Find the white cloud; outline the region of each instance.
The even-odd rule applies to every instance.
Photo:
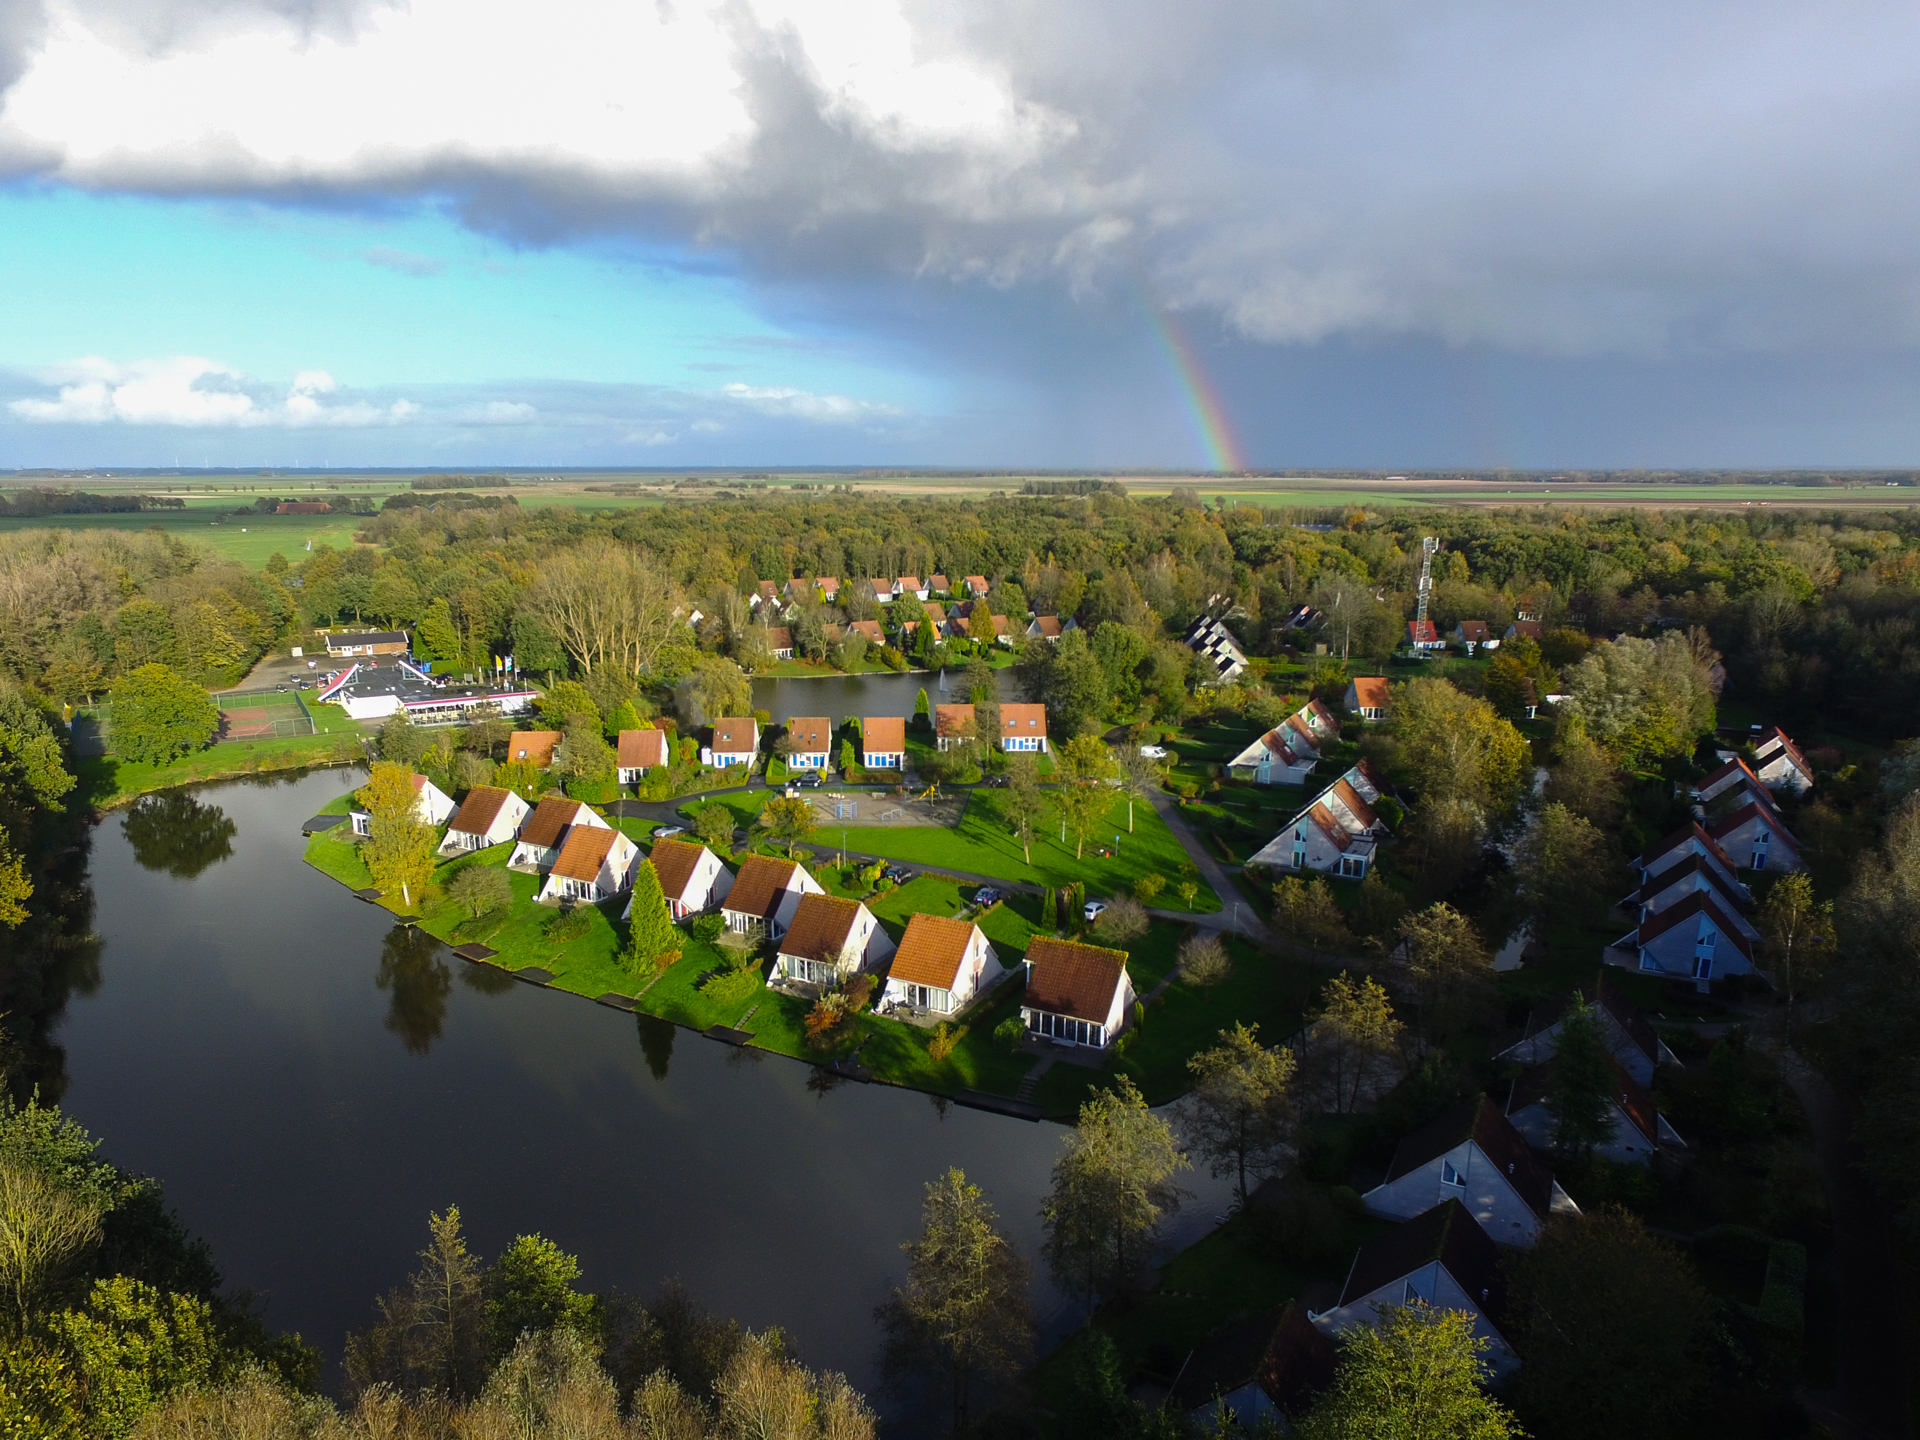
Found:
[[[281,396],[254,383],[231,368],[198,356],[178,356],[123,365],[91,356],[45,371],[37,378],[58,389],[54,398],[19,398],[8,403],[9,412],[25,422],[48,424],[165,426],[198,428],[315,427],[360,428],[401,423],[418,414],[420,408],[403,399],[383,405],[360,401],[329,405],[319,398],[338,389],[332,375],[320,370],[301,371]]]
[[[461,423],[484,425],[521,425],[534,423],[540,416],[536,406],[523,402],[498,400],[490,400],[483,403],[461,407],[452,417]]]
[[[846,422],[882,415],[898,414],[896,407],[872,403],[837,394],[822,394],[789,387],[756,387],[736,382],[722,387],[721,395],[767,415],[784,416],[824,422]]]

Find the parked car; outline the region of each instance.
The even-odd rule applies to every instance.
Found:
[[[803,788],[821,788],[825,782],[824,778],[818,771],[809,771],[793,782],[797,786]]]
[[[1008,777],[1004,775],[989,775],[980,783],[987,788],[1005,788],[1009,782]]]
[[[1086,921],[1091,923],[1097,920],[1099,916],[1107,907],[1106,902],[1096,901],[1090,901],[1085,905],[1083,914]]]
[[[914,878],[914,872],[899,866],[890,866],[883,872],[886,878],[896,884],[904,884]]]
[[[660,827],[655,830],[652,838],[656,840],[678,837],[687,833],[684,826],[673,825]]]
[[[975,892],[972,903],[981,907],[989,906],[1002,898],[1001,893],[992,887],[981,887]]]
[[[1159,760],[1168,758],[1169,753],[1166,747],[1155,744],[1144,744],[1139,747],[1139,754],[1144,758]]]

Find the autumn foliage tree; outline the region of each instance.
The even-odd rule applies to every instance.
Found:
[[[374,764],[368,781],[354,796],[369,817],[369,834],[360,847],[360,855],[377,887],[390,896],[397,893],[407,906],[419,904],[433,873],[435,830],[420,819],[412,774],[406,767],[382,761]]]

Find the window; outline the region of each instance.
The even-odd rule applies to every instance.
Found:
[[[1344,877],[1353,878],[1364,878],[1365,870],[1365,862],[1363,858],[1342,856],[1339,862],[1339,874]]]
[[[1756,871],[1765,870],[1768,853],[1763,849],[1756,849],[1753,853],[1751,868]]]
[[[1713,970],[1713,956],[1710,951],[1705,953],[1696,955],[1693,966],[1693,977],[1697,980],[1708,980],[1712,978]]]
[[[1464,1189],[1466,1182],[1464,1175],[1454,1165],[1450,1160],[1443,1160],[1441,1177],[1443,1185],[1455,1187]]]
[[[1409,1279],[1405,1283],[1403,1298],[1403,1305],[1408,1306],[1424,1303],[1424,1299],[1413,1280]]]
[[[1305,851],[1302,849],[1296,849],[1292,855],[1292,868],[1299,871],[1305,867]]]

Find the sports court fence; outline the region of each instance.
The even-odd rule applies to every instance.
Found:
[[[317,726],[298,691],[259,690],[224,692],[213,697],[223,717],[218,741],[225,742],[276,737],[308,736],[317,733]]]

